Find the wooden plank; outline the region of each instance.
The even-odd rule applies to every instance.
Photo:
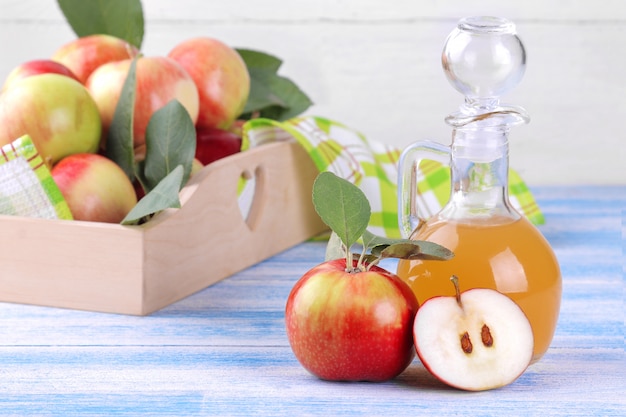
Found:
[[[472,394],[447,388],[433,378],[416,359],[397,379],[383,383],[336,383],[321,381],[307,373],[298,363],[290,350],[284,330],[284,307],[287,295],[298,278],[323,258],[324,242],[309,242],[299,245],[146,317],[119,315],[0,303],[0,362],[2,366],[0,405],[3,415],[148,415],[293,416],[454,415],[619,416],[626,414],[626,375],[623,330],[623,267],[625,187],[534,187],[534,193],[548,220],[540,229],[552,245],[561,264],[564,283],[562,309],[555,337],[549,352],[514,383],[502,389]]]
[[[391,415],[401,416],[430,415],[465,415],[470,409],[473,416],[501,415],[522,415],[587,416],[592,415],[623,416],[626,402],[620,394],[626,387],[622,376],[618,371],[624,353],[619,349],[557,349],[540,363],[532,367],[514,383],[501,389],[473,395],[450,389],[438,382],[417,361],[395,381],[380,383],[359,383],[343,384],[321,381],[307,373],[294,359],[288,346],[241,347],[235,351],[230,347],[197,346],[189,347],[68,348],[52,347],[14,349],[0,348],[5,384],[0,402],[4,415],[21,415],[26,409],[34,415],[75,415],[86,413],[97,415],[189,415],[250,416],[304,415],[319,416]]]
[[[74,221],[35,219],[10,216],[0,216],[0,228],[2,235],[0,242],[0,300],[13,302],[103,311],[129,310],[139,312],[142,303],[143,261],[143,245],[141,232],[116,225]]]

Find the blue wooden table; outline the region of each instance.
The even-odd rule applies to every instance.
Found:
[[[384,383],[336,383],[320,381],[301,368],[290,350],[284,330],[283,311],[289,291],[299,276],[323,259],[324,243],[304,243],[145,318],[0,303],[0,416],[149,415],[178,416],[214,415],[271,416],[339,415],[390,416],[626,416],[625,306],[626,187],[609,187],[543,187],[532,189],[548,221],[541,229],[554,248],[561,264],[563,279],[563,301],[557,331],[550,349],[541,361],[529,368],[515,383],[501,389],[473,394],[448,388],[431,377],[417,360],[395,380]]]

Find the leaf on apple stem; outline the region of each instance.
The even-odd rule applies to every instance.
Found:
[[[151,190],[174,169],[178,166],[182,166],[184,171],[183,176],[183,185],[187,182],[191,171],[191,167],[196,148],[196,133],[194,124],[187,111],[179,101],[173,99],[165,106],[154,113],[150,119],[146,131],[146,155],[144,160],[139,166],[137,173],[142,185],[147,193]]]
[[[322,172],[317,177],[313,186],[313,201],[316,211],[324,223],[328,225],[333,232],[337,234],[346,249],[348,265],[352,265],[349,248],[358,241],[367,228],[371,214],[371,210],[368,200],[361,190],[348,181],[330,172]]]
[[[292,118],[301,114],[313,104],[309,97],[291,80],[277,74],[282,62],[279,58],[259,51],[238,48],[236,49],[246,64],[250,77],[250,92],[247,102],[240,119],[250,119],[254,115],[275,120],[282,121]]]
[[[442,246],[428,241],[419,241],[408,239],[394,239],[378,236],[366,230],[363,236],[363,240],[366,247],[370,248],[372,254],[384,258],[391,258],[433,260],[446,260],[450,259],[454,256],[453,252]]]
[[[453,252],[440,245],[426,241],[412,241],[410,242],[400,242],[389,245],[372,248],[372,254],[381,258],[397,258],[409,260],[450,260],[453,256]]]
[[[346,256],[346,265],[352,265],[352,257],[358,257],[356,270],[365,270],[378,263],[381,259],[390,258],[433,260],[448,260],[454,256],[453,252],[442,246],[432,242],[404,239],[393,239],[378,236],[366,230],[371,216],[371,209],[366,196],[356,185],[330,172],[321,172],[314,182],[312,199],[316,211],[320,217],[333,231],[326,250],[326,260],[337,259]],[[360,239],[363,244],[363,251],[361,255],[354,255],[349,249]]]
[[[325,261],[335,260],[336,259],[345,258],[346,254],[346,251],[341,240],[338,235],[334,232],[332,232],[329,238],[326,249],[325,254]]]
[[[121,224],[128,225],[136,225],[146,220],[152,215],[168,208],[180,208],[179,191],[183,184],[184,168],[180,164],[157,184],[149,193],[144,196],[122,221]]]
[[[136,70],[137,56],[132,61],[120,95],[106,141],[106,156],[118,164],[132,181],[135,177],[135,163],[133,145],[133,129],[134,107],[136,92]]]
[[[141,48],[144,34],[144,18],[142,5],[140,0],[108,0],[104,1],[90,0],[57,0],[59,6],[67,21],[78,37],[82,37],[95,34],[109,34],[125,40],[139,49]]]

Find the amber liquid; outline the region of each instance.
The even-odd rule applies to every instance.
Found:
[[[440,220],[433,218],[413,234],[412,239],[433,241],[440,244],[455,252],[454,259],[447,261],[399,261],[398,275],[410,285],[421,304],[433,296],[442,295],[454,296],[455,291],[449,277],[456,274],[462,291],[472,288],[491,288],[502,292],[518,303],[530,321],[535,339],[533,362],[537,362],[547,350],[553,337],[557,322],[562,291],[560,269],[552,249],[538,230],[524,218],[513,220],[500,218],[467,222]]]

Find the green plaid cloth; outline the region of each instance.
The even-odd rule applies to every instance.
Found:
[[[72,215],[64,198],[53,179],[49,170],[38,153],[30,137],[26,135],[0,148],[0,214],[53,219],[72,219]]]
[[[365,194],[370,202],[372,214],[369,228],[372,233],[393,238],[400,237],[398,218],[397,179],[398,162],[401,150],[385,144],[367,140],[362,134],[335,121],[319,117],[299,117],[283,122],[262,118],[250,120],[244,124],[242,150],[271,142],[295,140],[307,151],[320,172],[329,171],[358,185]],[[448,167],[434,161],[424,161],[418,169],[418,209],[422,217],[428,218],[440,211],[450,197],[450,171]],[[544,223],[543,216],[532,195],[517,173],[511,170],[509,187],[511,204],[536,225]]]

